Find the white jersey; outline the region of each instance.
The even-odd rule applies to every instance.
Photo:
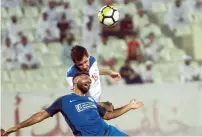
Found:
[[[90,63],[89,74],[92,82],[90,88],[89,92],[86,94],[94,98],[94,100],[98,101],[100,100],[101,92],[101,85],[99,73],[99,69],[98,68],[96,59],[92,56],[90,56],[89,61]],[[72,65],[74,66],[71,66],[68,70],[66,74],[66,78],[68,83],[70,87],[71,92],[73,89],[73,78],[79,71],[77,67],[75,66],[77,65]]]

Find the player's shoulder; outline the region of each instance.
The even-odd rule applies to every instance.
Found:
[[[93,56],[89,56],[91,57],[89,58],[90,62],[94,63],[96,60],[97,59]]]
[[[89,59],[90,65],[90,69],[96,62],[96,58],[92,56],[91,55]]]
[[[71,93],[60,97],[59,99],[64,100],[62,101],[67,101],[72,99],[73,97],[74,99],[74,95],[75,94]]]
[[[66,76],[69,77],[74,77],[74,75],[78,73],[78,70],[75,65],[71,65],[73,66],[69,67],[66,73]]]

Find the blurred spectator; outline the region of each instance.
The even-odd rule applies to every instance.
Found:
[[[107,37],[110,36],[116,36],[120,38],[125,38],[125,36],[130,35],[134,33],[134,29],[132,17],[128,14],[127,15],[126,13],[125,18],[122,19],[119,23],[118,25],[118,23],[115,25],[111,27],[106,27],[103,25],[102,35]]]
[[[84,16],[85,19],[86,17],[88,21],[88,16],[93,16],[93,18],[96,14],[97,16],[97,8],[99,8],[95,5],[94,0],[86,0],[87,2],[84,6],[82,10],[82,12]]]
[[[112,46],[111,48],[112,44],[111,46],[108,41],[108,37],[104,37],[103,35],[102,39],[102,43],[98,44],[97,50],[100,64],[103,66],[107,66],[114,70],[114,64],[115,66],[117,62],[115,50]]]
[[[120,24],[116,24],[116,25],[109,27],[105,27],[107,26],[102,25],[102,31],[101,35],[106,37],[111,36],[116,36],[120,38],[124,36],[124,34],[120,34]]]
[[[66,37],[65,39],[64,37],[63,43],[63,47],[61,53],[61,57],[63,64],[67,66],[71,66],[72,64],[72,60],[70,55],[71,49],[73,46],[74,37],[72,33],[68,33]]]
[[[135,4],[130,1],[132,0],[123,0],[119,3],[116,4],[118,5],[114,6],[119,10],[120,14],[120,19],[126,18],[125,17],[126,13],[127,14],[131,16],[133,16],[136,11]]]
[[[72,8],[70,6],[69,2],[64,2],[62,6],[62,8],[61,6],[58,10],[58,12],[59,10],[61,17],[64,13],[65,15],[68,20],[68,21],[72,21],[73,19],[73,15]]]
[[[187,8],[186,4],[183,4],[181,0],[176,0],[174,1],[176,2],[169,6],[171,7],[168,8],[167,19],[167,23],[170,29],[173,30],[178,29],[176,28],[182,27],[188,24],[189,23],[188,18],[188,14],[189,10]]]
[[[151,0],[153,1],[149,0],[137,0],[140,1],[144,10],[148,12],[151,11],[152,11],[152,4],[156,2],[165,2],[163,3],[168,2],[170,1],[168,0]]]
[[[8,8],[19,8],[21,4],[21,0],[1,0],[0,5],[1,3],[1,7]]]
[[[128,48],[127,53],[128,57],[126,58],[129,60],[135,60],[139,62],[141,62],[143,59],[142,53],[140,48],[140,44],[137,39],[138,36],[137,33],[133,33],[135,34],[131,35],[131,40],[129,40],[127,44]]]
[[[120,22],[120,35],[121,33],[122,37],[126,37],[124,36],[129,35],[133,33],[134,31],[133,21],[131,16],[128,14],[127,15],[126,13],[125,18],[123,18]]]
[[[134,19],[134,23],[133,23],[136,29],[142,28],[143,27],[149,24],[149,20],[147,15],[146,15],[144,10],[143,9],[139,9],[138,12],[139,13],[135,15],[133,21]]]
[[[125,60],[125,64],[120,68],[120,73],[122,78],[124,79],[126,84],[139,84],[143,83],[143,81],[140,75],[135,72],[132,68],[130,63],[131,62],[127,60],[126,62]]]
[[[5,42],[5,46],[4,44],[1,50],[1,53],[3,66],[5,66],[5,68],[9,70],[13,68],[14,68],[15,53],[14,49],[9,38],[6,38]]]
[[[104,2],[101,4],[106,5],[113,5],[114,1],[121,1],[119,0],[105,0],[101,1]]]
[[[97,37],[100,37],[98,36],[101,30],[100,25],[100,24],[97,20],[97,14],[99,9],[94,0],[85,0],[87,1],[82,10],[83,18],[84,18],[83,20],[83,24],[85,24],[90,21],[91,23],[92,21],[92,29]]]
[[[33,55],[34,51],[32,47],[28,42],[27,37],[23,36],[22,35],[20,43],[16,46],[17,52],[17,57],[19,61],[19,57],[23,55],[25,54],[23,53],[32,53]]]
[[[92,28],[92,22],[89,22],[85,24],[87,25],[83,28],[82,39],[82,44],[87,50],[90,54],[94,54],[91,52],[93,52],[93,48],[96,48],[97,41],[97,37],[95,33]]]
[[[34,56],[32,52],[24,52],[24,53],[20,55],[19,59],[20,67],[25,70],[28,69],[35,69],[39,67],[40,63],[39,58],[35,56]]]
[[[42,19],[40,19],[38,25],[36,35],[37,35],[37,39],[39,39],[41,41],[48,43],[48,42],[57,41],[59,40],[59,32],[58,28],[54,25],[51,24],[48,20],[48,15],[45,11],[42,15]]]
[[[41,1],[43,0],[20,0],[23,2],[23,6],[28,5],[26,6],[31,6],[42,7],[43,2]]]
[[[140,37],[141,39],[145,39],[150,33],[154,33],[157,37],[159,34],[159,32],[161,32],[160,28],[155,24],[151,23],[147,24],[143,27],[141,28],[140,28],[139,32],[140,30]]]
[[[66,37],[66,33],[69,28],[70,30],[70,23],[66,18],[66,14],[62,14],[61,18],[57,24],[58,29],[59,27],[60,33],[60,41],[64,40],[62,39]]]
[[[162,46],[159,42],[154,33],[150,33],[147,37],[144,42],[144,46],[145,58],[146,60],[150,60],[157,61],[159,60],[161,56],[161,52],[163,47]]]
[[[153,65],[152,61],[146,61],[144,71],[143,69],[142,75],[141,75],[144,81],[144,83],[154,83],[154,77],[152,69],[152,65]]]
[[[11,17],[11,22],[12,23],[8,24],[8,28],[7,32],[8,30],[8,35],[12,43],[13,44],[17,44],[15,43],[19,42],[20,38],[20,35],[22,35],[22,30],[20,30],[17,17],[14,15],[12,16]]]
[[[189,10],[190,12],[188,13],[193,14],[195,12],[202,12],[202,0],[185,0],[185,3],[188,8],[189,6]]]
[[[151,11],[152,9],[152,2],[154,1],[148,0],[140,0],[141,3],[143,7],[144,11]]]
[[[188,56],[185,56],[184,61],[184,65],[183,63],[180,67],[180,73],[179,71],[180,75],[180,79],[181,83],[184,83],[190,81],[196,81],[198,78],[197,70],[191,65],[192,57]]]
[[[59,19],[60,18],[59,13],[56,8],[56,2],[54,0],[50,0],[48,3],[48,7],[44,7],[43,11],[42,9],[42,15],[45,11],[48,15],[48,21],[53,24],[56,24]]]

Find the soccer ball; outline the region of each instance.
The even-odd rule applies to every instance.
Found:
[[[98,14],[98,18],[99,22],[106,26],[112,26],[118,22],[119,18],[119,13],[117,9],[111,6],[107,5],[107,6],[102,7],[99,12]]]

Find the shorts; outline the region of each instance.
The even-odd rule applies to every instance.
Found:
[[[106,136],[128,136],[128,135],[120,131],[115,127],[113,126],[109,126],[108,130],[106,134]]]

